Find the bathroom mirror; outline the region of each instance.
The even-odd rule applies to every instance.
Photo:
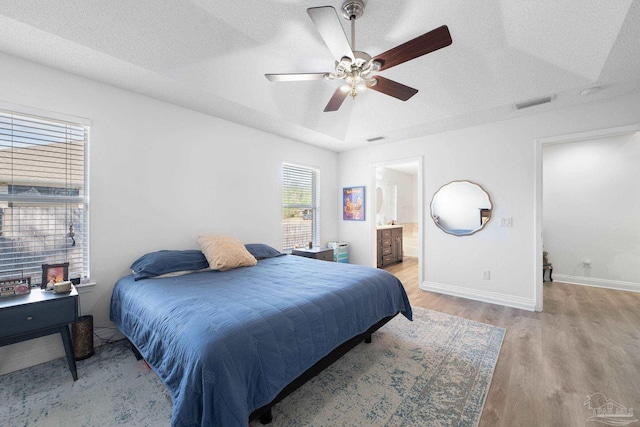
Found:
[[[458,236],[471,235],[483,228],[490,221],[492,210],[492,204],[488,193],[478,184],[468,181],[454,181],[442,186],[434,195],[431,202],[431,215],[435,224],[446,233]]]

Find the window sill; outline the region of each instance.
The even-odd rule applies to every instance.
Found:
[[[78,294],[88,293],[92,291],[96,284],[96,282],[87,282],[89,283],[77,284],[79,285],[74,285],[78,292]]]

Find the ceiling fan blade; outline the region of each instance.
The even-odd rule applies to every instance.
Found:
[[[403,101],[407,101],[409,99],[418,92],[418,90],[407,86],[392,80],[379,76],[372,77],[377,81],[377,84],[371,86],[366,85],[371,89],[390,96],[394,97]]]
[[[378,55],[373,60],[381,64],[380,70],[384,70],[416,58],[445,47],[453,43],[447,25],[442,26]]]
[[[337,88],[324,110],[324,112],[337,111],[350,92],[341,86]]]
[[[307,12],[313,21],[322,38],[336,60],[340,62],[343,57],[348,57],[354,60],[355,58],[353,52],[345,34],[336,12],[334,8],[330,6],[309,8],[308,7]]]
[[[322,80],[330,74],[328,73],[285,73],[283,74],[265,74],[265,76],[268,80],[276,82],[285,81],[299,81],[318,80]]]

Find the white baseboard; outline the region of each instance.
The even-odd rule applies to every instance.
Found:
[[[1,347],[0,348],[0,375],[2,375],[50,361],[58,358],[65,357],[65,352],[60,333],[55,333],[46,336]],[[113,340],[124,338],[119,332],[115,335],[112,331],[105,339],[110,338]],[[98,339],[93,341],[95,349],[104,343]],[[66,363],[64,369],[68,369]],[[70,372],[68,377],[71,378]]]
[[[531,311],[535,311],[535,302],[533,299],[514,296],[493,292],[466,288],[433,282],[425,281],[420,285],[421,289],[434,292],[490,303]]]
[[[4,374],[53,360],[57,358],[64,357],[65,353],[60,334],[58,333],[1,347],[0,348],[0,374]]]
[[[574,276],[553,273],[553,280],[559,282],[579,285],[596,287],[629,291],[640,292],[640,283],[610,280],[579,276]]]

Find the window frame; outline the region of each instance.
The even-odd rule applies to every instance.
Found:
[[[30,120],[43,122],[40,127],[35,125],[35,136],[48,134],[45,128],[49,126],[61,129],[69,129],[69,132],[80,132],[63,141],[64,155],[60,160],[64,159],[65,165],[64,174],[76,174],[81,177],[81,194],[72,187],[73,178],[69,178],[61,185],[59,180],[52,176],[45,176],[31,182],[27,179],[20,182],[14,180],[12,176],[7,179],[6,192],[0,195],[0,201],[7,203],[7,208],[36,206],[42,209],[49,209],[55,212],[56,217],[44,219],[57,224],[51,234],[53,240],[63,240],[58,214],[62,209],[70,213],[71,217],[65,216],[64,226],[68,227],[69,223],[74,223],[74,236],[69,236],[66,232],[67,239],[80,240],[80,248],[71,256],[68,249],[64,250],[57,246],[48,253],[44,239],[41,246],[28,242],[40,252],[37,258],[44,258],[43,264],[68,260],[75,257],[79,266],[69,272],[78,273],[82,277],[90,277],[90,257],[89,154],[91,121],[85,118],[17,105],[0,101],[0,111],[6,120],[8,115],[12,120]],[[37,271],[40,262],[29,261],[26,257],[13,258],[13,262],[24,263],[16,268],[0,269],[0,278],[15,277],[21,275],[32,278],[32,284],[38,284],[41,280],[41,271]],[[13,146],[17,131],[8,126],[4,128],[5,145]],[[29,166],[14,166],[13,161],[8,169],[12,175],[18,171],[29,172]],[[70,156],[76,156],[82,150],[82,165],[68,166],[75,161]],[[36,151],[31,161],[42,162],[42,152]],[[2,227],[7,226],[7,218],[11,215],[11,221],[16,221],[13,211],[9,216],[5,213]],[[24,190],[25,186],[35,188],[37,194],[27,194]],[[76,209],[80,216],[79,222],[74,219]],[[45,140],[44,146],[56,141],[52,140]],[[73,144],[80,146],[80,150],[74,149]],[[16,147],[12,147],[12,156]]]

